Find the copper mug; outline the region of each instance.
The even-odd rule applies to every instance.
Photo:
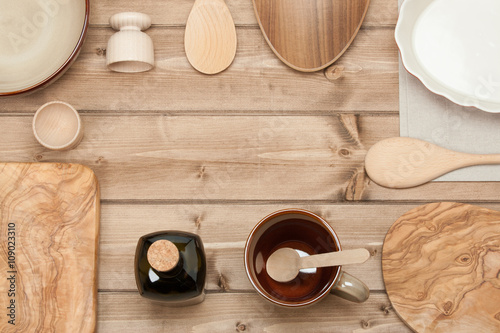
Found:
[[[287,307],[299,307],[313,304],[319,301],[331,293],[347,300],[360,303],[366,301],[369,296],[369,289],[363,282],[345,272],[341,266],[326,267],[301,270],[295,279],[285,283],[274,281],[266,272],[266,261],[272,253],[280,248],[287,247],[293,248],[302,256],[337,251],[341,251],[341,245],[338,237],[334,230],[323,218],[309,211],[298,209],[288,209],[275,212],[262,219],[251,232],[246,242],[244,258],[246,273],[251,283],[258,293],[267,300],[275,304]]]

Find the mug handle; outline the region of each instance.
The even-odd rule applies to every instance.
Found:
[[[367,300],[369,296],[370,292],[369,288],[362,282],[358,279],[347,273],[341,271],[340,276],[337,282],[331,291],[332,294],[353,302],[361,303]]]

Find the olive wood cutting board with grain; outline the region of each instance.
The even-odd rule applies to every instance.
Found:
[[[383,248],[382,261],[383,276],[388,295],[395,310],[402,319],[416,332],[500,332],[500,212],[467,204],[453,203],[432,203],[411,210],[399,218],[390,229],[386,236]]]
[[[253,0],[255,13],[260,27],[267,42],[273,51],[285,64],[298,71],[311,72],[320,70],[330,65],[340,57],[347,49],[357,34],[365,17],[370,0]]]
[[[94,332],[96,323],[97,283],[96,277],[100,207],[98,182],[93,172],[88,168],[81,165],[48,163],[0,163],[0,306],[3,310],[0,319],[0,332]]]

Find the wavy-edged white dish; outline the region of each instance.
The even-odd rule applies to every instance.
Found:
[[[79,53],[85,37],[89,22],[90,0],[18,0],[14,1],[0,0],[0,96],[15,95],[33,91],[54,81],[67,70]]]
[[[402,61],[407,71],[415,76],[431,91],[446,98],[459,105],[476,107],[487,112],[500,112],[500,1],[496,0],[405,0],[401,7],[395,33],[396,41],[400,50]]]

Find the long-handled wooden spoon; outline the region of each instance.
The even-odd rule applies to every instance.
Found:
[[[206,74],[215,74],[224,70],[231,64],[235,56],[237,41],[235,26],[229,10],[224,0],[196,0],[191,11],[186,24],[185,37],[185,51],[188,59],[192,66],[199,71]]]
[[[321,267],[337,266],[349,264],[362,263],[366,261],[370,256],[369,251],[364,248],[319,254],[309,256],[301,257],[297,251],[291,248],[281,248],[272,253],[268,259],[266,265],[267,272],[272,279],[279,282],[288,282],[294,279],[298,274],[301,269]]]
[[[444,174],[457,169],[469,166],[488,164],[500,164],[500,154],[493,154],[487,155],[462,153],[446,149],[422,140],[404,137],[396,137],[383,140],[372,146],[365,157],[365,168],[368,175],[373,181],[382,186],[393,188],[408,188],[423,184],[432,180]]]

